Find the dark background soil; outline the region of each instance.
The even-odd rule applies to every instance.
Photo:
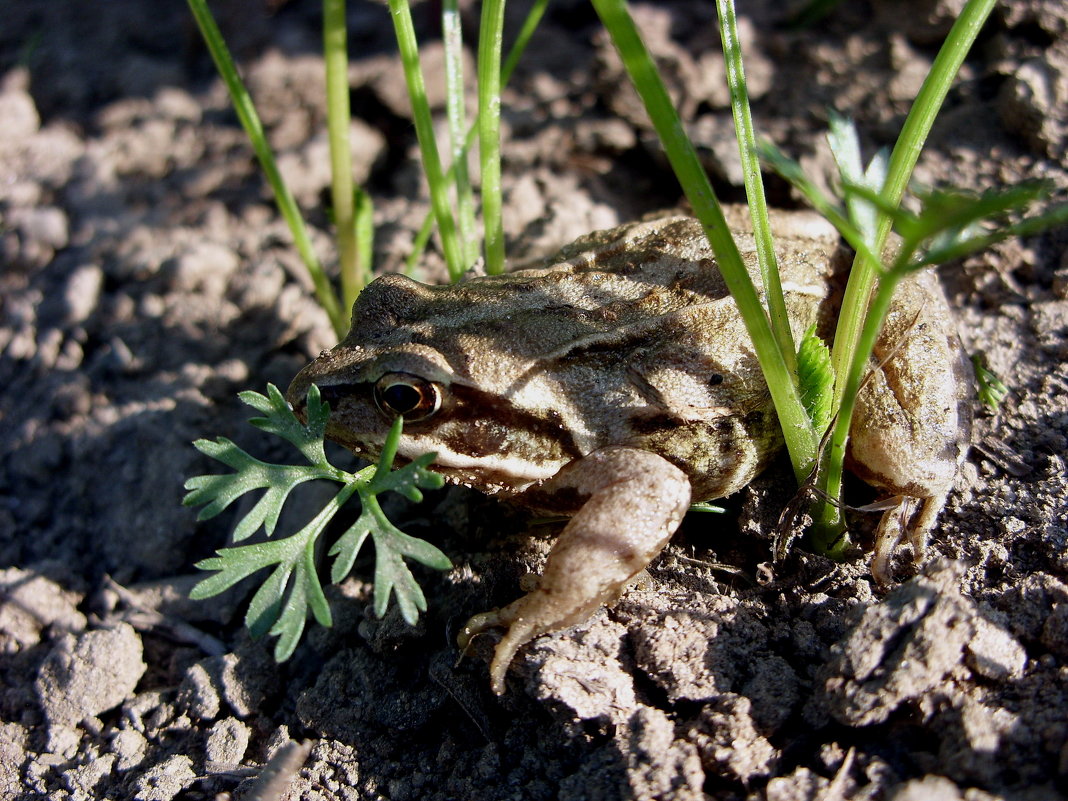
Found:
[[[57,799],[246,797],[259,766],[292,739],[316,741],[286,798],[435,799],[1056,799],[1068,794],[1068,240],[1065,230],[1007,244],[941,271],[969,350],[982,352],[1012,390],[999,416],[980,416],[976,446],[947,508],[925,572],[880,595],[862,557],[838,566],[799,552],[763,587],[709,566],[723,561],[751,577],[768,557],[768,512],[789,493],[771,476],[731,503],[732,516],[691,520],[640,587],[581,627],[537,640],[517,659],[504,698],[489,694],[484,658],[491,643],[458,665],[452,636],[465,617],[511,599],[549,546],[544,529],[528,535],[523,519],[474,493],[441,492],[416,509],[398,502],[389,512],[402,529],[437,542],[458,565],[450,574],[418,573],[432,605],[417,628],[369,614],[370,558],[332,596],[336,626],[311,632],[290,663],[274,665],[269,642],[251,642],[240,628],[248,587],[203,604],[186,601],[195,562],[223,545],[241,508],[202,525],[180,503],[184,478],[216,469],[188,443],[222,434],[272,460],[289,454],[246,425],[237,391],[287,381],[332,338],[183,2],[24,0],[4,4],[0,43],[0,575],[0,797]],[[587,4],[558,0],[551,9],[504,98],[506,219],[512,262],[546,254],[575,236],[678,203],[679,193]],[[738,4],[758,129],[814,170],[826,172],[825,122],[830,107],[857,119],[867,153],[891,144],[960,2],[848,1],[806,31],[785,27],[781,2]],[[999,6],[962,71],[917,171],[918,181],[978,189],[1044,176],[1062,200],[1068,188],[1068,14],[1061,0],[1016,0]],[[292,2],[276,10],[230,0],[216,9],[325,262],[331,262],[318,3]],[[397,270],[427,207],[386,6],[353,0],[349,11],[355,171],[376,202],[376,265]],[[724,199],[742,196],[711,3],[635,3],[635,11]],[[430,75],[439,76],[433,3],[416,6]],[[299,526],[324,496],[311,489],[282,523]],[[774,179],[769,191],[776,206],[797,201]],[[420,269],[429,281],[443,273],[433,252]],[[510,31],[527,7],[511,3]]]

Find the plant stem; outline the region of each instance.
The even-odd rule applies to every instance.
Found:
[[[333,213],[338,240],[338,255],[343,307],[347,310],[351,308],[359,292],[365,284],[367,265],[360,265],[355,218],[355,193],[352,172],[350,144],[350,117],[345,0],[323,0],[323,36],[326,79],[327,122],[332,174],[331,186]]]
[[[826,461],[820,484],[827,497],[840,498],[846,448],[855,398],[846,401],[855,365],[865,365],[871,348],[858,355],[867,341],[873,346],[882,323],[869,307],[872,290],[878,279],[879,264],[858,254],[853,264],[843,301],[832,352],[832,361],[836,376],[834,406],[840,409],[826,452]],[[963,61],[994,6],[996,0],[969,0],[948,35],[911,108],[890,159],[886,183],[881,192],[886,201],[896,207],[900,203],[928,134]],[[891,227],[890,215],[880,212],[872,252],[877,255],[882,253]],[[837,507],[827,502],[817,514],[816,518],[833,527],[840,527],[840,515]]]
[[[508,53],[501,71],[501,82],[502,86],[507,84],[527,45],[545,11],[549,0],[537,0],[531,8],[513,44]],[[427,215],[413,241],[412,251],[405,261],[405,274],[409,275],[413,274],[432,231],[434,219],[432,210]],[[468,129],[464,142],[464,158],[473,143],[478,129],[479,117]],[[451,184],[456,175],[451,164],[445,175],[446,182]]]
[[[716,0],[726,72],[748,204],[753,227],[758,259],[773,332],[788,369],[796,382],[797,365],[796,350],[779,275],[756,143],[756,136],[748,97],[734,4],[733,0]]]
[[[219,72],[228,88],[235,111],[249,138],[262,169],[273,191],[277,205],[290,230],[299,254],[313,282],[317,298],[327,314],[339,338],[344,334],[347,327],[347,315],[342,310],[332,286],[313,250],[308,233],[294,198],[282,178],[251,98],[239,75],[223,38],[204,0],[188,0],[188,4]]]
[[[881,193],[888,203],[897,206],[900,202],[934,121],[967,53],[994,6],[996,0],[969,0],[947,37],[911,108],[890,159],[886,183]],[[867,303],[877,278],[878,266],[867,259],[856,258],[851,272],[835,337],[833,355],[836,374],[844,376],[857,344],[866,313]],[[881,253],[890,230],[891,220],[889,215],[880,212],[874,251],[877,255]],[[844,386],[839,382],[835,397],[836,406],[840,402]]]
[[[500,147],[500,119],[501,55],[503,36],[504,0],[483,0],[478,51],[478,85],[479,117],[478,122],[480,153],[482,209],[484,229],[485,265],[487,274],[501,274],[504,269],[505,256],[502,211]]]
[[[407,0],[389,0],[389,6],[394,26],[413,114],[413,119],[421,152],[424,172],[428,184],[431,202],[441,239],[446,264],[452,281],[458,280],[464,271],[462,250],[456,231],[455,221],[449,204],[448,187],[445,181],[434,135],[432,119],[419,60],[418,47]]]
[[[664,147],[670,163],[709,240],[717,259],[720,271],[743,318],[771,393],[798,482],[805,479],[814,465],[816,445],[815,434],[783,355],[771,331],[770,323],[751,279],[725,221],[722,210],[651,58],[622,0],[593,0],[593,5],[610,35]]]
[[[514,42],[505,59],[504,65],[501,70],[501,85],[507,85],[514,70],[539,23],[547,7],[549,0],[537,0],[532,6],[519,31]]]
[[[458,231],[464,254],[464,270],[468,269],[478,258],[479,245],[475,223],[475,205],[472,188],[468,174],[465,141],[466,123],[463,66],[462,32],[458,0],[443,0],[442,21],[445,61],[447,118],[449,127],[451,164],[445,179],[450,184],[450,175],[455,177]]]

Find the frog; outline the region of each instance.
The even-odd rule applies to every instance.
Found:
[[[336,347],[322,353],[293,379],[286,396],[300,416],[311,384],[332,407],[325,436],[360,455],[375,459],[396,416],[404,417],[397,457],[403,462],[434,451],[433,469],[448,481],[494,495],[537,513],[570,518],[551,547],[537,584],[510,605],[472,617],[459,636],[461,647],[492,627],[504,629],[489,666],[493,692],[504,692],[507,670],[521,647],[535,638],[576,625],[611,603],[653,562],[675,532],[692,502],[728,497],[759,476],[783,447],[783,436],[749,336],[700,223],[684,213],[666,213],[581,237],[538,265],[450,285],[428,285],[398,274],[379,277],[365,288],[354,304],[350,331]],[[935,276],[923,272],[903,282],[879,337],[869,378],[857,399],[847,467],[887,497],[870,564],[875,581],[888,582],[891,554],[906,537],[917,563],[954,483],[970,437],[969,370],[948,304]],[[813,212],[772,210],[770,218],[787,311],[795,341],[811,326],[832,329],[846,260],[835,228]],[[749,214],[744,207],[726,206],[725,215],[756,286],[761,284]]]

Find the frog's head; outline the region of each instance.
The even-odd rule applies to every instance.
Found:
[[[376,458],[397,415],[405,420],[398,456],[403,462],[432,451],[438,455],[432,467],[453,481],[488,491],[514,492],[553,474],[579,453],[552,411],[533,407],[508,389],[524,366],[503,350],[488,346],[482,322],[468,292],[459,293],[455,287],[430,287],[396,274],[378,279],[365,288],[354,306],[351,329],[342,342],[319,356],[293,379],[286,397],[303,420],[307,392],[314,383],[331,410],[326,437],[367,458]]]

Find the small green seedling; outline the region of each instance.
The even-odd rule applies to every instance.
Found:
[[[972,355],[972,361],[978,385],[978,397],[981,403],[993,414],[997,413],[1004,398],[1008,395],[1009,389],[987,365],[985,357],[982,353]]]
[[[443,477],[427,469],[436,454],[425,454],[397,470],[391,470],[403,426],[399,417],[389,432],[379,462],[353,474],[332,466],[324,453],[324,434],[330,406],[321,400],[318,388],[312,384],[307,397],[307,423],[300,423],[276,386],[269,384],[267,396],[250,390],[239,394],[242,400],[265,416],[250,419],[251,425],[290,441],[309,464],[297,465],[270,464],[256,459],[226,438],[196,440],[194,447],[233,469],[235,473],[200,475],[186,481],[185,506],[204,506],[197,519],[204,520],[214,517],[247,492],[266,488],[266,492],[238,524],[233,534],[234,543],[244,541],[262,526],[268,539],[273,536],[283,504],[297,485],[319,478],[339,482],[343,487],[312,521],[289,537],[222,549],[217,556],[198,562],[197,568],[218,572],[195,585],[190,597],[199,600],[217,595],[255,572],[273,566],[273,570],[251,600],[245,621],[253,636],[276,635],[275,659],[282,662],[291,656],[303,631],[309,606],[319,624],[329,627],[333,621],[316,569],[316,545],[331,520],[354,493],[359,496],[363,512],[327,552],[333,558],[331,581],[338,584],[349,572],[369,534],[375,544],[374,611],[382,617],[394,592],[403,617],[412,626],[427,607],[425,596],[403,559],[409,558],[437,570],[449,570],[453,564],[436,546],[403,533],[386,519],[376,496],[391,489],[418,503],[422,498],[421,489],[437,489],[443,485]]]

